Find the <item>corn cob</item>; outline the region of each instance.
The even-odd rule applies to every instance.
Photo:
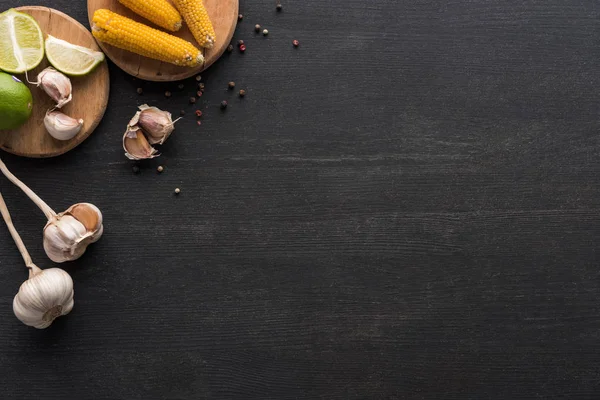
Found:
[[[182,39],[132,20],[106,9],[99,9],[94,14],[92,21],[92,32],[95,38],[102,42],[151,58],[182,66],[194,67],[204,63],[204,58],[201,52],[189,42]]]
[[[181,28],[182,24],[182,18],[178,11],[166,0],[117,0],[123,5],[139,15],[147,19],[157,25],[167,30],[175,32]]]
[[[180,12],[194,37],[201,47],[212,48],[216,39],[216,35],[210,18],[202,0],[172,0],[175,6]]]

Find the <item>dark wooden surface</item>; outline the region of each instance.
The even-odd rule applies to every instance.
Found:
[[[10,302],[27,273],[5,228],[0,229],[0,386],[3,399],[596,399],[600,389],[599,171],[600,6],[596,2],[575,0],[517,1],[439,1],[409,0],[284,1],[284,12],[276,14],[274,0],[242,1],[244,17],[235,35],[247,43],[246,55],[233,52],[203,74],[207,90],[195,108],[187,103],[195,82],[190,79],[180,91],[175,84],[143,84],[111,67],[111,102],[104,121],[90,139],[68,155],[49,160],[30,160],[2,154],[9,167],[54,207],[61,210],[78,201],[94,202],[105,214],[105,235],[80,261],[65,266],[75,279],[76,309],[45,332],[28,329],[14,318]],[[141,164],[142,172],[135,176],[121,149],[121,134],[137,104],[147,103],[187,114],[157,160]],[[41,248],[42,214],[15,188],[2,179],[0,185],[28,246],[40,267],[51,267]],[[41,1],[86,22],[84,1]],[[230,79],[249,92],[243,101],[225,89]],[[257,22],[271,31],[267,39],[252,32]],[[205,113],[199,128],[191,112],[200,106]],[[25,3],[0,0],[0,10]],[[225,98],[231,103],[223,114],[217,105]],[[158,164],[167,166],[162,176],[154,172]],[[301,40],[301,48],[293,49],[291,39]],[[171,194],[176,186],[183,190],[179,198]]]

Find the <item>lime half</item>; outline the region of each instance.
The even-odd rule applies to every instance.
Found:
[[[65,74],[75,76],[87,75],[89,73],[105,59],[103,52],[94,51],[88,48],[72,44],[66,41],[48,35],[45,44],[46,55],[49,61],[56,69]]]
[[[13,9],[0,14],[0,69],[12,73],[22,73],[30,70],[39,65],[44,56],[44,47],[42,31],[34,18],[27,14],[19,12]]]

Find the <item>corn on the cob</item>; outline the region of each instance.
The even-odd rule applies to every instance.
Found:
[[[106,9],[99,9],[94,14],[92,21],[92,32],[95,38],[102,42],[151,58],[182,66],[194,67],[204,63],[204,58],[201,52],[189,42],[169,34],[137,22]]]
[[[182,18],[178,11],[166,0],[119,0],[120,3],[137,14],[147,19],[157,25],[167,30],[175,32],[181,28],[182,24]]]
[[[191,32],[198,43],[202,47],[209,48],[213,47],[216,39],[216,35],[210,18],[202,0],[172,0],[175,6],[183,17]]]

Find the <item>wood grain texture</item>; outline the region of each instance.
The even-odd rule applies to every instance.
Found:
[[[75,309],[44,333],[25,328],[12,316],[11,301],[27,273],[7,231],[0,226],[0,386],[2,399],[145,400],[314,400],[472,400],[592,400],[599,396],[600,281],[598,268],[600,235],[599,2],[571,0],[478,1],[380,0],[282,1],[283,11],[277,14],[273,0],[244,1],[234,40],[244,39],[249,51],[224,55],[202,75],[207,91],[194,105],[188,103],[198,87],[194,78],[178,83],[149,83],[130,77],[111,63],[111,104],[97,132],[75,150],[58,158],[35,160],[3,155],[8,166],[57,210],[83,200],[99,205],[105,216],[105,235],[77,262],[64,266],[75,280]],[[120,146],[123,127],[139,105],[147,103],[184,116],[157,159],[140,164],[141,173],[133,174]],[[0,178],[0,187],[35,262],[41,267],[53,266],[44,256],[40,236],[45,219],[17,189]],[[85,21],[88,15],[82,2],[47,0],[49,4]],[[256,22],[270,30],[268,37],[253,33]],[[218,108],[222,99],[230,101],[226,112]],[[236,96],[239,88],[248,91],[243,100]],[[193,112],[203,110],[200,127]],[[227,82],[236,81],[236,90],[227,90]],[[0,10],[14,3],[0,0]]]
[[[204,63],[196,68],[180,67],[171,64],[141,56],[112,46],[98,41],[98,43],[110,59],[127,73],[138,78],[151,81],[173,81],[182,80],[198,74],[208,68],[223,54],[230,43],[236,27],[239,11],[239,0],[203,0],[215,29],[216,39],[215,45],[210,49],[202,49],[205,59]],[[151,22],[146,20],[125,7],[116,0],[87,0],[90,25],[94,12],[99,9],[108,9],[135,20],[156,27]],[[182,38],[199,47],[192,34],[185,23],[180,31],[169,33]]]
[[[108,67],[106,63],[102,63],[88,76],[71,78],[73,89],[73,100],[62,108],[62,112],[74,118],[84,120],[84,124],[80,132],[73,139],[66,141],[60,141],[55,139],[47,133],[43,121],[47,111],[56,105],[52,99],[40,88],[30,85],[34,104],[33,112],[28,122],[17,130],[9,131],[0,131],[0,148],[13,154],[29,157],[52,157],[60,155],[74,148],[90,136],[100,122],[105,112],[108,101],[110,88]],[[81,24],[74,19],[63,13],[52,8],[35,6],[18,7],[18,10],[31,15],[36,19],[44,35],[50,34],[58,38],[99,51],[100,50],[90,32]],[[30,80],[35,81],[38,73],[50,65],[45,58],[40,65],[28,74]],[[19,78],[26,83],[25,74],[20,74]]]

